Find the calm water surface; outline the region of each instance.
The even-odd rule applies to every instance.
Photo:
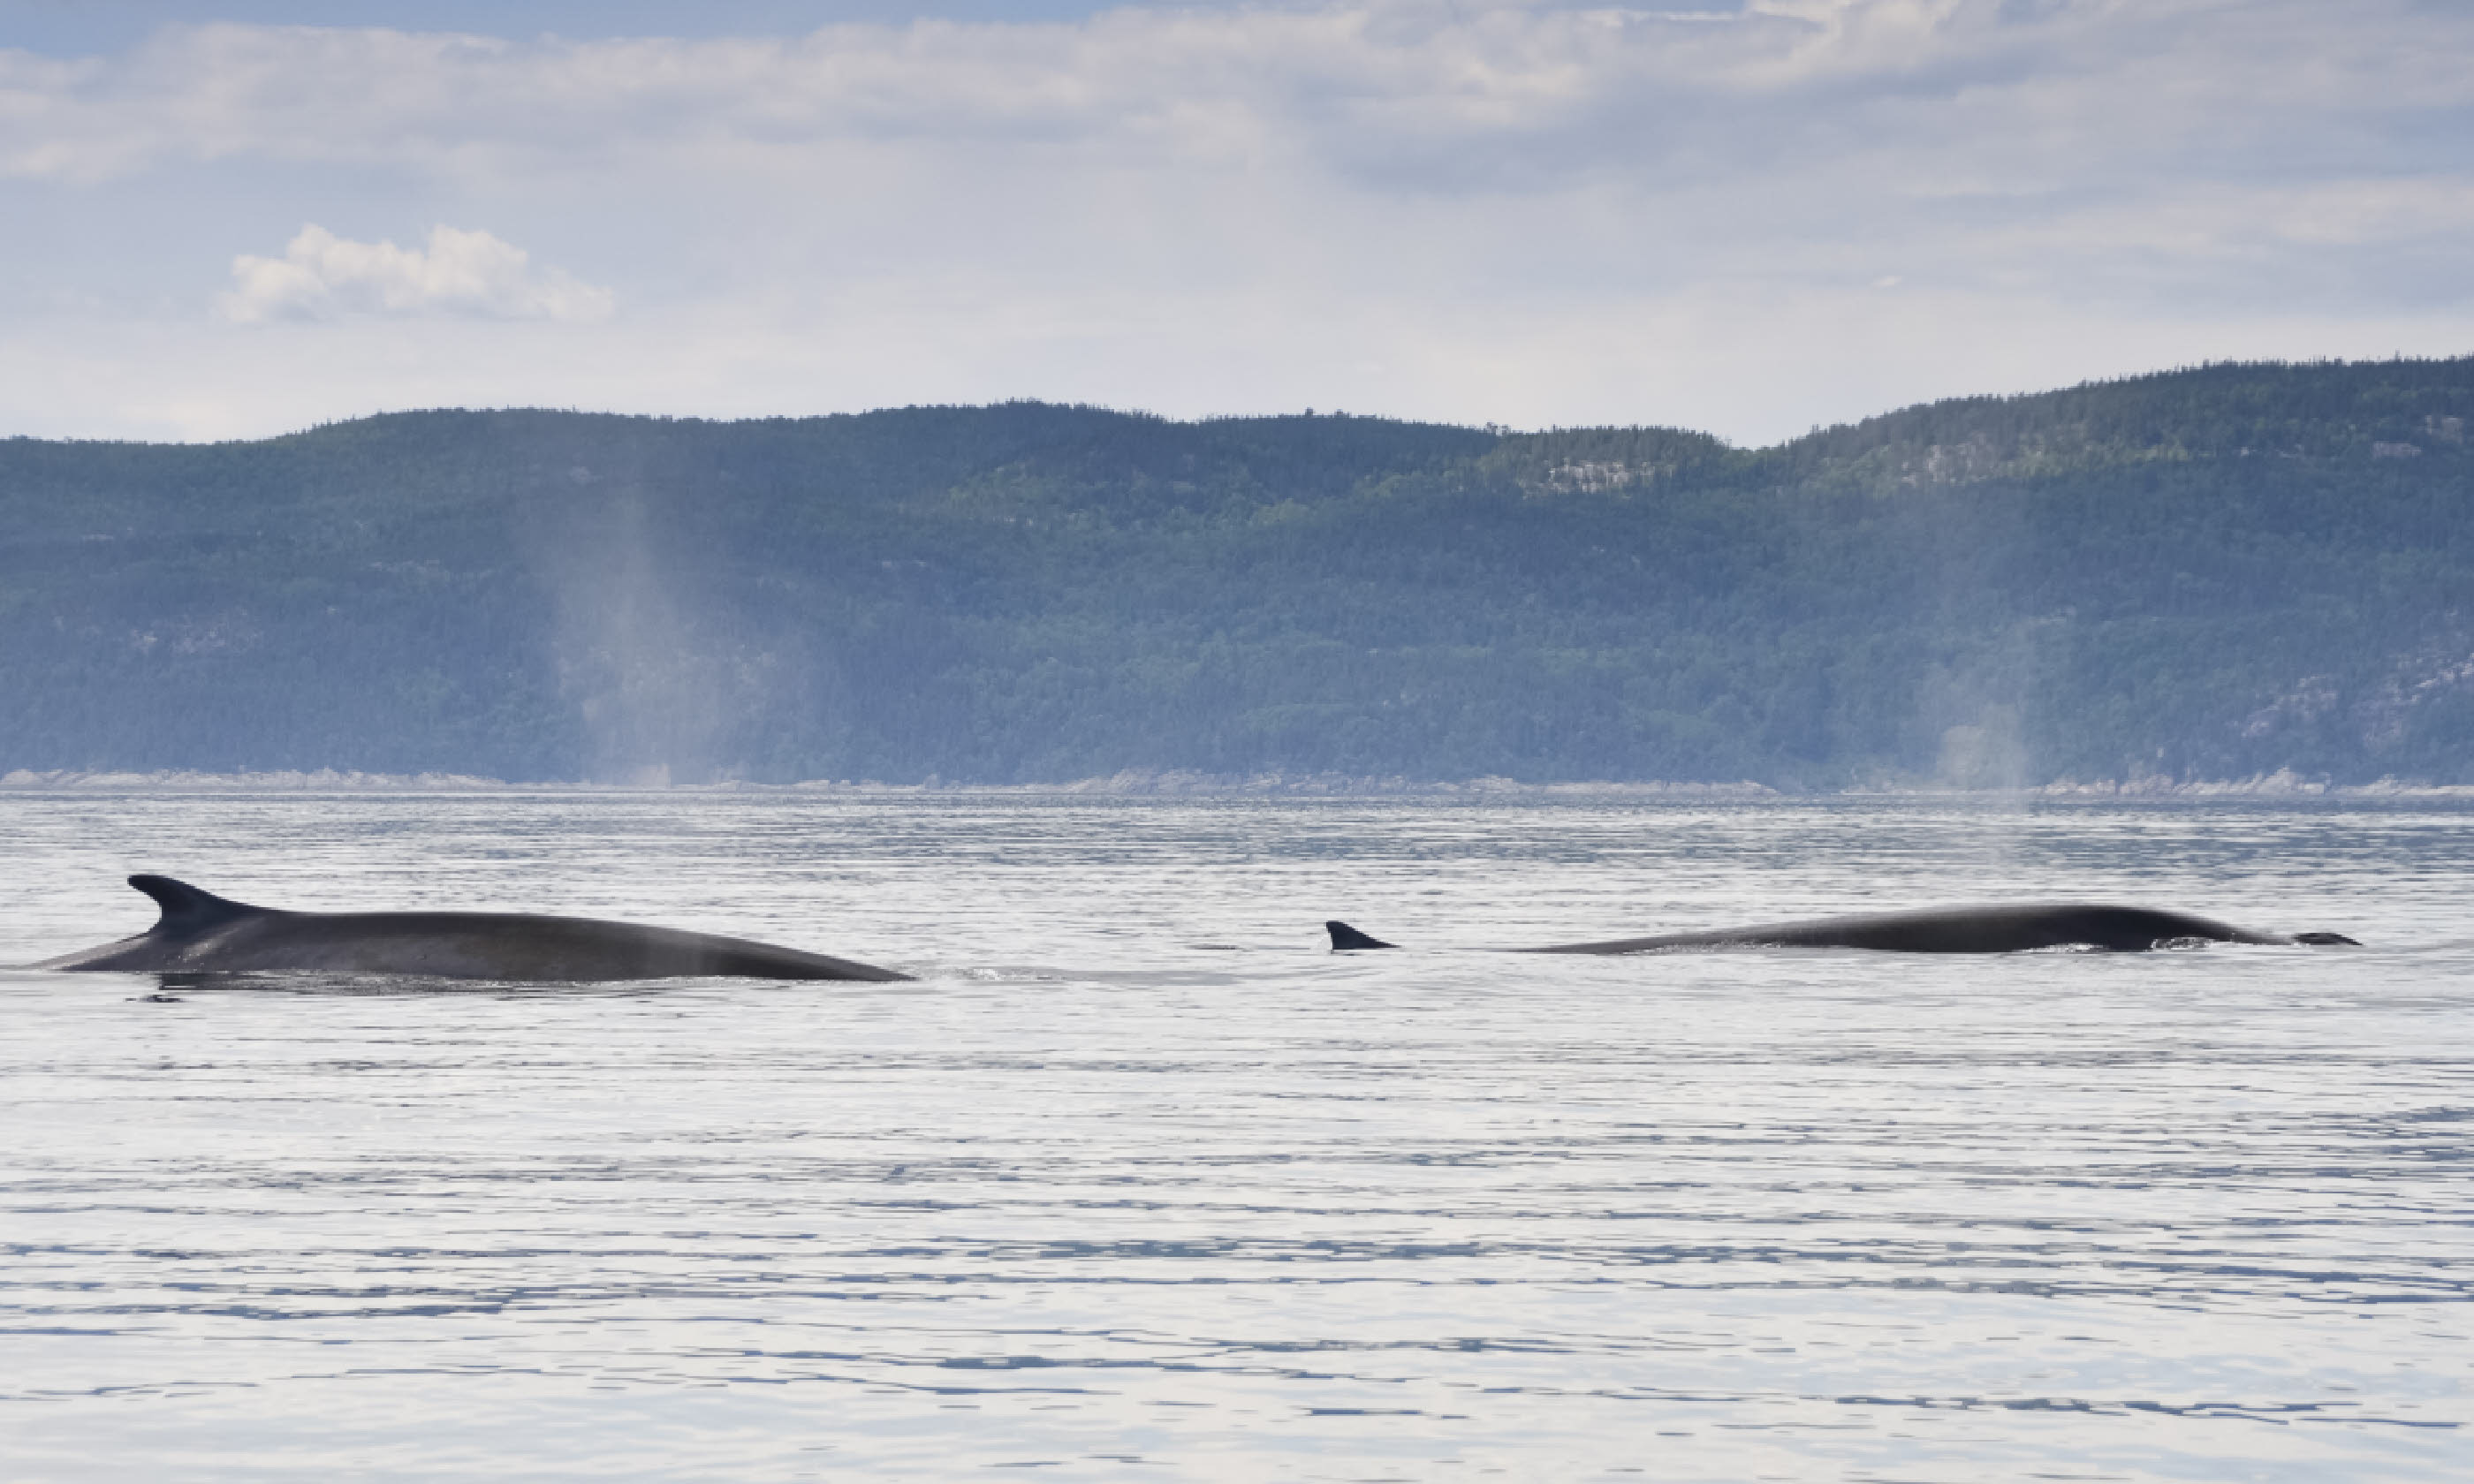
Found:
[[[352,983],[153,994],[149,977],[0,971],[0,1475],[12,1480],[964,1478],[993,1471],[1075,1479],[2438,1480],[2474,1477],[2474,811],[2437,807],[2005,807],[1912,802],[1744,806],[845,800],[781,795],[505,796],[0,796],[0,963],[22,963],[142,929],[154,913],[119,877],[151,869],[274,906],[488,907],[618,916],[766,939],[909,969],[919,983],[837,986],[710,981],[554,992]],[[1866,908],[2051,894],[2149,900],[2274,929],[2337,929],[2370,946],[1946,960],[1776,949],[1622,959],[1500,957],[1484,948]],[[1413,950],[1333,958],[1319,926],[1335,914]]]

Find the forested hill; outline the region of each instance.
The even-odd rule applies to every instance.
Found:
[[[1784,787],[2245,777],[2284,768],[2333,780],[2474,780],[2474,360],[2202,368],[2037,395],[1937,402],[1755,451],[1660,427],[1505,433],[1339,416],[1174,421],[1031,403],[725,423],[536,412],[386,415],[269,441],[213,446],[0,442],[0,769],[443,771],[515,778],[1055,781],[1145,769],[1444,778],[1758,780]]]

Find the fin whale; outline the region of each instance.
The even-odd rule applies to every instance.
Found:
[[[145,933],[31,966],[64,970],[190,972],[275,972],[299,970],[526,982],[596,982],[698,976],[736,976],[793,980],[900,981],[910,976],[866,964],[734,938],[594,919],[528,914],[444,912],[321,913],[264,908],[225,898],[164,875],[138,874],[128,883],[158,903],[160,919]]]
[[[2209,942],[2264,945],[2360,945],[2337,933],[2265,934],[2180,912],[2101,903],[2059,902],[1933,908],[1806,920],[1735,928],[1515,949],[1520,952],[1613,955],[1705,947],[1756,946],[1834,947],[1918,953],[2001,953],[2062,947],[2083,947],[2116,951],[2144,951],[2177,943]],[[1325,922],[1335,952],[1395,947],[1339,921]]]

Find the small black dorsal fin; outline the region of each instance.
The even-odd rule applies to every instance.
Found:
[[[1393,948],[1396,945],[1376,939],[1340,921],[1326,921],[1325,927],[1330,936],[1332,950],[1337,951]]]
[[[127,883],[156,900],[162,913],[150,934],[182,936],[197,933],[241,917],[261,913],[267,910],[221,898],[170,877],[154,874],[130,875]]]

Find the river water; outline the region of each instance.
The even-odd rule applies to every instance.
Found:
[[[12,1480],[1064,1478],[1151,1480],[2437,1480],[2474,1477],[2474,810],[2433,804],[2011,805],[1934,801],[1699,804],[824,798],[800,794],[362,795],[11,793],[0,797],[0,963],[23,963],[143,929],[154,912],[120,877],[151,869],[270,906],[501,908],[622,917],[765,939],[907,969],[915,984],[715,982],[555,991],[334,982],[165,993],[145,977],[0,970],[0,1475]],[[1869,908],[2053,895],[2156,902],[2270,929],[2344,931],[2366,946],[1939,958],[1775,949],[1624,958],[1509,957],[1485,949]],[[1333,957],[1319,925],[1337,915],[1409,950]]]

